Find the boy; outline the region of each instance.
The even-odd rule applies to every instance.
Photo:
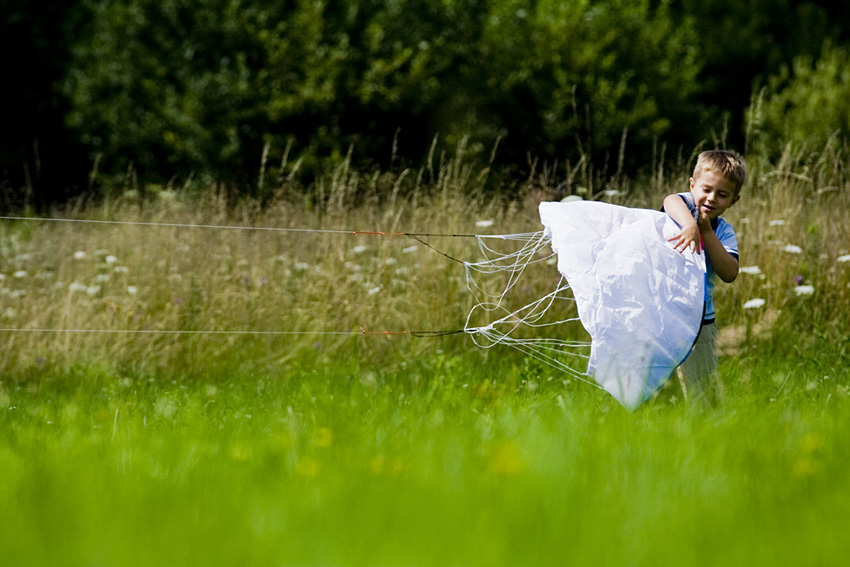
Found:
[[[676,250],[682,252],[689,249],[698,253],[703,249],[706,254],[705,307],[701,330],[691,353],[679,369],[679,381],[686,399],[704,399],[708,378],[716,372],[717,358],[715,349],[716,333],[713,294],[715,275],[728,284],[736,279],[739,267],[737,238],[731,225],[720,217],[725,211],[739,200],[741,188],[746,178],[746,166],[742,158],[735,153],[723,150],[700,152],[693,174],[689,181],[690,192],[668,195],[664,200],[662,209],[682,228],[681,232],[670,240]]]

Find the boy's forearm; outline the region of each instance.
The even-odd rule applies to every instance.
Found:
[[[700,231],[704,249],[710,260],[716,274],[726,283],[730,283],[736,279],[739,271],[739,264],[737,259],[725,249],[714,231],[709,229],[708,231]]]

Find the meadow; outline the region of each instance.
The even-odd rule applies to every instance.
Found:
[[[163,565],[389,566],[464,565],[843,565],[850,550],[850,489],[848,308],[850,304],[850,179],[840,155],[787,153],[778,164],[751,158],[751,175],[741,201],[726,214],[740,235],[742,273],[732,285],[717,284],[722,367],[711,405],[688,405],[673,388],[631,413],[604,392],[505,346],[479,350],[464,334],[439,337],[384,335],[380,331],[461,329],[472,303],[461,266],[410,237],[351,234],[352,230],[451,234],[516,233],[540,230],[536,204],[568,194],[656,210],[664,194],[686,189],[688,170],[658,171],[642,182],[616,178],[600,185],[576,175],[557,191],[544,175],[530,176],[510,199],[482,191],[485,172],[455,160],[436,170],[365,175],[341,166],[319,181],[310,200],[283,186],[267,206],[162,188],[142,197],[130,191],[105,202],[55,211],[54,217],[167,225],[0,221],[0,555],[5,565],[134,566]],[[456,259],[479,260],[474,238],[432,237],[426,242]],[[191,228],[181,225],[305,228],[308,232]],[[513,290],[530,301],[550,282],[531,282]],[[573,325],[563,335],[582,336]]]

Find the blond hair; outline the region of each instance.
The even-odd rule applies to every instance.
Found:
[[[732,151],[722,150],[710,150],[699,153],[693,175],[694,180],[698,179],[700,174],[705,171],[711,171],[724,177],[734,185],[735,194],[738,194],[746,179],[746,165],[742,157]]]

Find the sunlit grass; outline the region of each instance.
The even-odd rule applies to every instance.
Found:
[[[9,565],[528,565],[555,564],[619,565],[842,564],[850,548],[844,525],[850,500],[846,473],[850,343],[848,339],[848,180],[822,163],[820,177],[785,164],[775,168],[756,162],[741,202],[727,213],[739,234],[744,269],[735,283],[716,287],[723,353],[717,407],[693,407],[666,395],[629,414],[604,392],[507,348],[476,349],[463,334],[431,339],[359,334],[360,326],[374,331],[460,329],[472,304],[460,265],[407,237],[138,226],[15,222],[0,223],[0,313],[2,328],[131,330],[343,332],[305,335],[110,334],[3,331],[0,335],[0,554]],[[440,233],[512,233],[539,230],[536,203],[555,194],[531,183],[514,202],[486,198],[475,190],[476,172],[456,164],[418,191],[357,198],[370,179],[340,170],[326,182],[321,206],[284,198],[264,209],[169,193],[143,203],[130,197],[72,214],[88,219],[215,225]],[[662,194],[686,188],[687,171],[653,182],[652,191],[604,195],[623,204],[657,209]],[[433,237],[427,241],[455,258],[478,260],[474,239]],[[538,297],[542,283],[516,287],[517,302]]]

